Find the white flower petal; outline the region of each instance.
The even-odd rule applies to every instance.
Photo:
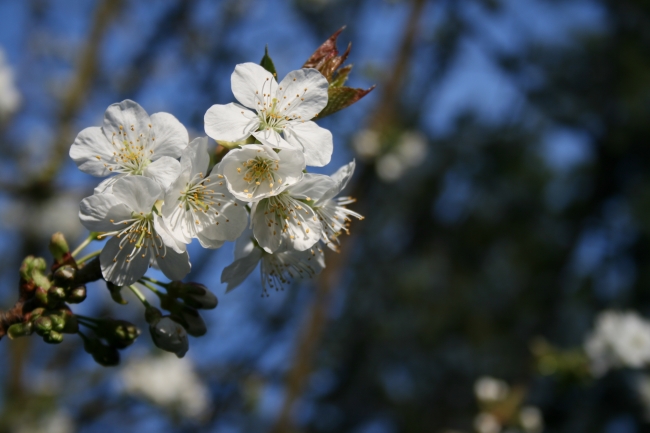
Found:
[[[254,271],[262,256],[262,252],[259,248],[254,247],[250,254],[236,260],[224,269],[221,276],[221,283],[228,283],[226,292],[230,292],[237,287]]]
[[[114,142],[118,145],[124,141],[131,142],[135,145],[138,139],[148,150],[150,139],[151,121],[147,113],[138,103],[128,99],[119,103],[115,103],[108,107],[105,113],[103,123],[103,133],[110,143]]]
[[[118,174],[118,175],[106,178],[93,190],[93,194],[97,195],[98,194],[108,193],[112,193],[112,187],[115,182],[120,179],[128,175],[125,174]]]
[[[328,92],[329,84],[327,80],[318,70],[310,68],[295,70],[289,73],[279,84],[280,89],[277,93],[280,111],[284,115],[295,117],[299,116],[304,120],[308,120],[313,118],[324,109],[328,101]]]
[[[186,250],[186,246],[183,239],[176,236],[174,234],[167,226],[165,222],[161,216],[154,214],[153,218],[154,226],[156,233],[161,239],[167,248],[168,253],[170,248],[178,254],[182,254]]]
[[[303,149],[307,166],[325,166],[330,162],[333,149],[333,138],[330,131],[319,126],[314,122],[308,121],[306,122],[291,122],[284,132],[285,138],[287,142],[295,147]]]
[[[244,107],[235,103],[230,103],[226,105],[214,105],[207,110],[204,117],[205,131],[207,135],[216,140],[236,142],[246,139],[250,135],[251,131],[256,130],[259,126],[259,119],[255,113]]]
[[[156,262],[160,270],[164,273],[166,277],[173,281],[181,280],[191,271],[191,266],[188,253],[185,251],[178,253],[171,249],[167,249],[165,256],[156,257]]]
[[[166,189],[175,181],[179,174],[181,169],[179,161],[169,156],[163,156],[146,167],[143,173],[143,176],[152,179],[158,183],[163,191]]]
[[[263,144],[269,146],[276,148],[284,148],[291,149],[296,147],[286,141],[281,137],[279,133],[272,129],[264,129],[264,130],[252,132],[252,135]],[[302,146],[297,148],[302,151]]]
[[[179,157],[183,149],[188,146],[189,138],[187,130],[176,117],[168,113],[162,112],[152,114],[150,118],[153,131],[151,135],[153,140],[152,147],[154,152],[152,156],[154,160],[164,156],[175,158]]]
[[[111,174],[110,168],[114,167],[113,153],[113,149],[111,144],[104,135],[100,127],[90,127],[80,131],[70,149],[69,154],[80,170],[91,175],[99,177]]]
[[[317,202],[327,193],[338,185],[331,177],[324,175],[312,173],[306,173],[300,181],[286,189],[292,197],[299,199],[310,200]]]
[[[194,139],[183,153],[181,157],[181,164],[187,164],[191,165],[190,178],[199,173],[205,175],[207,174],[210,161],[210,156],[208,150],[208,137],[200,137]]]
[[[335,184],[332,188],[323,195],[320,199],[316,201],[315,205],[318,206],[322,205],[337,195],[346,187],[354,172],[355,166],[356,164],[354,160],[349,163],[339,168],[331,177]]]
[[[162,196],[162,191],[159,185],[153,180],[143,176],[126,176],[114,183],[112,192],[119,201],[125,204],[133,211],[145,214],[151,213],[154,203]]]
[[[234,96],[241,104],[252,109],[256,109],[261,106],[257,103],[263,104],[265,99],[263,95],[270,95],[274,97],[277,91],[278,85],[273,75],[262,67],[251,62],[237,65],[231,77],[231,85]]]
[[[226,242],[222,240],[212,239],[203,234],[207,232],[204,229],[204,231],[197,233],[197,238],[199,242],[203,248],[213,249],[217,249],[222,247]]]
[[[133,244],[126,242],[122,249],[120,249],[120,238],[114,237],[107,242],[100,254],[100,263],[103,275],[105,279],[119,286],[126,286],[134,283],[146,273],[149,265],[149,248],[142,249],[142,253],[134,254],[130,256],[133,251]],[[145,257],[142,257],[143,253]]]
[[[111,194],[100,194],[84,198],[81,202],[79,216],[82,224],[90,231],[107,232],[115,230],[114,224],[110,222],[110,218],[119,221],[130,217],[130,209],[125,205],[120,202],[118,198]]]

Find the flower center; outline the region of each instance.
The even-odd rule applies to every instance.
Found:
[[[121,221],[110,220],[110,222],[117,226],[124,226],[124,228],[99,235],[98,239],[113,235],[120,239],[119,248],[121,249],[128,247],[133,249],[126,259],[127,262],[131,261],[137,254],[141,254],[141,257],[145,258],[149,248],[156,257],[166,256],[166,248],[161,238],[155,231],[153,220],[153,213],[146,214],[142,213],[132,212],[131,218]],[[112,261],[117,262],[116,257]]]
[[[247,189],[243,191],[248,194],[249,198],[253,196],[258,187],[263,183],[268,183],[268,187],[272,189],[275,184],[281,184],[282,179],[278,177],[276,172],[279,170],[279,161],[259,156],[242,162],[244,169],[238,168],[238,172],[243,175],[243,180],[253,187],[251,192]]]
[[[277,98],[272,98],[271,102],[266,104],[264,108],[259,112],[260,124],[259,130],[272,129],[277,132],[280,132],[284,129],[287,122],[293,118],[283,115],[278,106],[279,102]]]
[[[207,212],[212,204],[216,204],[213,200],[215,194],[214,190],[207,188],[215,184],[210,182],[210,178],[203,178],[203,173],[197,173],[192,180],[188,183],[178,199],[180,201],[180,205],[187,211],[195,212],[196,211]]]
[[[113,133],[112,143],[115,150],[113,155],[118,166],[117,172],[135,175],[142,175],[145,168],[151,164],[150,157],[154,154],[153,149],[149,149],[146,142],[147,138],[141,133],[135,136],[132,124],[130,136],[121,125],[119,134]],[[122,142],[120,146],[116,141]],[[114,171],[110,167],[109,170]]]

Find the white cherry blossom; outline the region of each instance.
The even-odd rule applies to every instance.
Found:
[[[216,172],[225,178],[228,190],[239,200],[250,202],[255,202],[267,197],[277,195],[289,186],[296,183],[302,178],[305,165],[303,153],[294,149],[283,149],[277,153],[272,147],[265,145],[248,145],[241,148],[231,150],[220,163]]]
[[[220,281],[228,284],[226,292],[229,292],[239,286],[255,269],[261,261],[260,271],[262,280],[263,294],[268,294],[268,289],[282,290],[295,279],[302,278],[311,278],[321,272],[325,267],[324,255],[320,245],[315,245],[311,248],[304,251],[282,249],[273,254],[269,254],[259,247],[253,239],[251,230],[247,229],[237,241],[235,245],[235,261],[224,269]]]
[[[167,188],[177,176],[180,169],[180,163],[176,160],[189,142],[187,130],[173,115],[162,112],[149,116],[141,106],[132,100],[125,100],[120,103],[113,104],[106,110],[102,127],[88,127],[79,133],[70,149],[70,155],[81,171],[99,177],[104,177],[115,174],[104,181],[96,188],[96,192],[105,192],[120,178],[131,175],[142,175],[156,180],[163,188]]]
[[[242,142],[252,135],[263,144],[281,148],[294,148],[304,152],[306,164],[310,166],[323,166],[329,163],[333,149],[333,140],[330,132],[311,121],[327,105],[329,82],[317,69],[300,69],[291,72],[278,84],[272,74],[256,63],[245,63],[237,65],[231,77],[231,84],[234,96],[241,104],[213,105],[205,114],[205,131],[212,139],[233,142]]]
[[[357,200],[351,197],[336,197],[347,185],[354,172],[355,166],[355,160],[342,167],[330,177],[334,182],[334,186],[323,195],[317,198],[312,206],[322,224],[323,241],[331,250],[338,251],[339,240],[338,237],[343,231],[349,234],[348,228],[351,216],[361,220],[365,219],[362,215],[347,208],[344,206],[353,203]]]
[[[179,176],[166,192],[162,212],[165,222],[176,237],[186,243],[190,243],[193,238],[197,238],[203,247],[210,248],[220,248],[225,241],[234,241],[246,227],[248,220],[248,214],[245,208],[245,204],[234,198],[228,190],[224,176],[219,174],[207,175],[210,158],[208,151],[208,139],[204,137],[193,140],[183,152],[181,159],[181,172]]]
[[[104,247],[99,257],[103,276],[108,281],[120,286],[133,284],[145,274],[150,264],[155,264],[170,280],[180,280],[190,271],[189,257],[185,249],[185,244],[174,237],[167,227],[155,206],[159,206],[162,193],[160,186],[153,180],[143,176],[128,176],[117,180],[113,185],[111,193],[96,194],[82,200],[80,207],[80,218],[83,225],[89,230],[103,233],[101,237],[113,236]]]
[[[308,203],[312,200],[312,196],[318,197],[335,187],[335,183],[329,176],[308,173],[303,176],[301,181],[291,186],[281,193],[254,203],[251,209],[251,223],[256,241],[268,253],[273,253],[283,246],[287,248],[302,251],[309,249],[322,238],[322,226],[315,212]]]

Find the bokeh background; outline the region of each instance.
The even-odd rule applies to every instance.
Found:
[[[333,162],[319,171],[328,175],[355,157],[358,169],[347,192],[359,200],[351,207],[367,217],[342,239],[342,253],[326,255],[328,267],[320,277],[263,298],[257,275],[229,295],[219,280],[222,268],[232,262],[232,244],[212,252],[190,247],[193,266],[189,279],[207,284],[221,300],[217,309],[203,314],[210,328],[206,337],[194,338],[183,361],[163,356],[150,344],[139,303],[114,304],[103,284],[90,285],[88,300],[74,309],[81,314],[118,316],[139,324],[145,332],[123,355],[121,367],[102,368],[83,352],[80,339],[68,336],[60,346],[48,346],[37,338],[0,341],[0,432],[112,432],[116,431],[425,433],[576,432],[632,433],[650,431],[650,382],[643,369],[618,369],[596,379],[587,372],[582,347],[598,313],[609,308],[650,313],[650,3],[642,0],[121,0],[0,0],[0,306],[9,308],[17,297],[18,265],[26,254],[43,254],[51,233],[62,230],[74,246],[87,235],[77,218],[79,200],[91,194],[97,180],[78,171],[68,156],[69,146],[82,128],[100,124],[106,106],[130,97],[150,112],[169,111],[188,127],[192,138],[203,134],[203,114],[212,104],[232,102],[229,76],[237,63],[260,60],[267,44],[280,76],[301,66],[317,46],[344,24],[339,48],[351,41],[352,87],[378,87],[357,104],[320,122],[335,134]]]

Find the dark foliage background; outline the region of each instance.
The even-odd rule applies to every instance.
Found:
[[[221,269],[231,262],[231,246],[210,253],[192,247],[193,279],[209,285],[221,299],[219,307],[205,315],[211,329],[205,337],[192,340],[189,353],[211,395],[210,417],[202,422],[180,419],[119,391],[118,370],[97,367],[73,337],[54,348],[32,338],[0,342],[0,432],[37,431],[25,421],[63,410],[76,431],[193,431],[244,432],[285,431],[366,433],[472,431],[478,408],[472,387],[484,374],[502,378],[520,393],[521,403],[541,408],[546,432],[650,432],[636,385],[642,372],[619,371],[593,381],[558,371],[540,373],[534,347],[543,339],[561,350],[580,347],[599,310],[616,308],[650,312],[650,4],[641,0],[222,0],[163,0],[23,1],[0,0],[0,43],[22,97],[20,109],[0,119],[0,302],[7,307],[15,302],[18,264],[26,254],[42,254],[52,231],[63,230],[74,245],[85,236],[76,216],[79,199],[90,194],[97,180],[78,172],[66,154],[78,130],[99,123],[106,106],[126,98],[137,100],[148,112],[169,111],[188,127],[191,137],[203,134],[203,114],[212,104],[231,102],[229,77],[236,63],[259,60],[267,43],[280,76],[298,67],[325,38],[346,23],[340,46],[352,40],[353,86],[378,88],[353,107],[321,122],[335,134],[334,162],[320,171],[330,173],[355,156],[359,165],[350,192],[365,220],[353,223],[351,236],[344,237],[341,255],[328,254],[328,267],[321,277],[263,299],[256,277],[229,295],[219,281]],[[144,324],[136,301],[124,307],[112,304],[104,286],[96,285],[76,312],[117,315]],[[405,137],[425,144],[425,151],[407,165],[403,159]],[[152,348],[146,335],[124,357],[137,359]]]

